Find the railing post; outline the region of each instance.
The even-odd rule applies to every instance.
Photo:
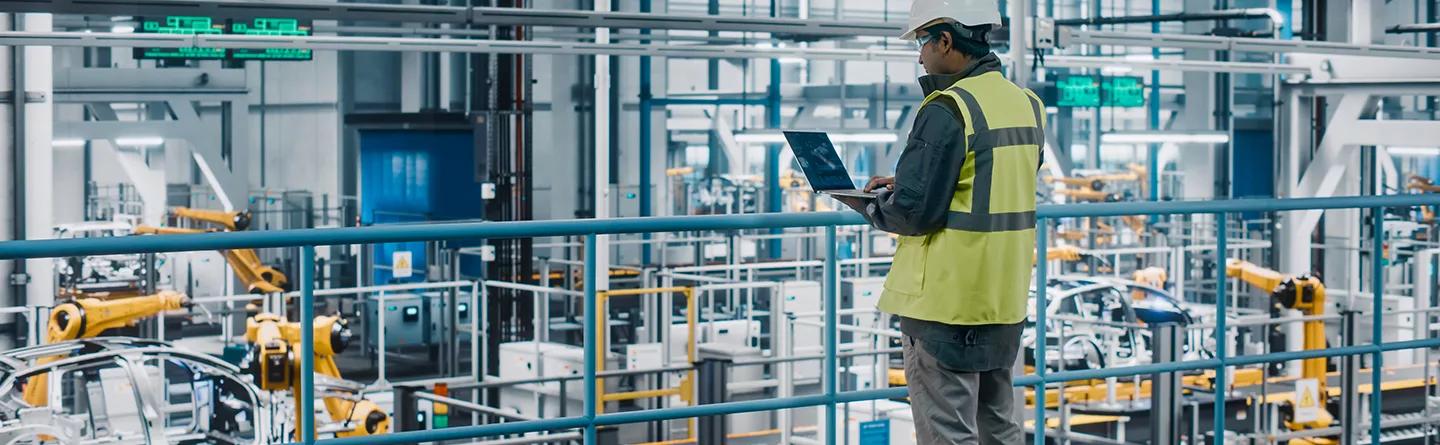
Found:
[[[1047,287],[1048,279],[1048,236],[1049,220],[1041,218],[1037,220],[1036,274],[1035,285],[1036,300],[1035,309],[1035,375],[1041,379],[1035,386],[1035,424],[1034,445],[1045,445],[1045,411],[1047,402],[1045,377],[1047,364],[1046,355],[1047,330],[1046,325],[1046,316],[1048,309]]]
[[[1215,391],[1213,431],[1215,435],[1214,440],[1215,445],[1225,445],[1226,397],[1228,385],[1226,380],[1227,362],[1227,347],[1229,340],[1226,335],[1227,329],[1228,307],[1227,284],[1225,268],[1228,256],[1226,221],[1226,212],[1215,213],[1217,238],[1216,261],[1217,298],[1216,305],[1216,323],[1215,334],[1216,348],[1215,355],[1219,362],[1217,368],[1213,387]]]
[[[703,357],[698,364],[698,405],[724,403],[727,398],[728,369],[732,362],[726,359],[714,357]],[[726,416],[720,415],[701,417],[698,423],[698,437],[696,443],[700,445],[720,445],[726,442]]]
[[[586,421],[584,432],[584,444],[593,445],[597,443],[595,419],[597,412],[596,387],[597,339],[596,335],[598,310],[596,285],[597,281],[595,267],[597,263],[596,248],[598,244],[596,234],[590,234],[585,237],[584,296],[584,362],[584,417]]]
[[[315,443],[316,437],[314,419],[314,312],[313,302],[314,292],[313,286],[314,258],[314,246],[301,246],[300,251],[301,260],[300,279],[301,296],[299,313],[301,328],[300,374],[302,393],[298,401],[301,414],[300,418],[301,442],[307,445]]]
[[[1384,212],[1382,207],[1373,207],[1372,212],[1372,268],[1373,319],[1372,342],[1377,348],[1372,361],[1371,424],[1370,432],[1372,445],[1381,443],[1381,421],[1383,393],[1382,389],[1383,352],[1377,349],[1383,345],[1384,249],[1385,234],[1383,229]]]
[[[1359,356],[1346,356],[1341,359],[1341,399],[1340,410],[1341,442],[1346,444],[1357,443],[1357,427],[1361,424],[1358,421],[1360,417],[1358,385],[1357,379],[1360,365]],[[1342,339],[1344,346],[1354,346],[1358,343],[1355,338],[1357,334],[1356,323],[1357,312],[1347,310],[1341,312],[1342,334]]]
[[[414,431],[424,429],[418,421],[418,410],[416,392],[422,390],[420,387],[405,385],[394,386],[394,414],[393,422],[395,432]]]
[[[825,439],[828,445],[836,444],[837,424],[836,398],[837,392],[837,330],[837,254],[838,256],[836,226],[827,226],[825,230],[825,244],[824,283],[822,287],[825,306],[825,342],[824,375],[823,380],[826,399]]]
[[[1152,396],[1151,419],[1173,419],[1174,421],[1155,421],[1151,430],[1151,444],[1180,444],[1180,434],[1179,430],[1181,383],[1179,374],[1174,372],[1153,374],[1152,379]],[[1152,325],[1152,363],[1171,363],[1181,359],[1181,333],[1186,329],[1177,323],[1165,322]]]

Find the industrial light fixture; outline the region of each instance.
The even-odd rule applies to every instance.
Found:
[[[898,142],[899,138],[897,133],[885,131],[873,131],[871,132],[833,132],[829,133],[830,140],[835,143],[878,143],[882,144]],[[772,132],[747,132],[735,134],[734,138],[737,143],[748,144],[772,144],[785,143],[786,141],[782,133]]]
[[[1440,147],[1387,147],[1386,150],[1390,155],[1395,156],[1422,157],[1440,156]]]
[[[1132,67],[1121,65],[1112,65],[1110,66],[1106,66],[1101,69],[1102,74],[1111,76],[1115,76],[1127,74],[1131,73],[1134,69]]]
[[[1195,144],[1221,144],[1230,142],[1230,135],[1226,133],[1213,132],[1197,133],[1150,132],[1121,132],[1103,134],[1101,140],[1105,143],[1147,143],[1163,144],[1167,143],[1182,144],[1188,143]]]
[[[79,148],[85,145],[86,141],[82,139],[53,139],[51,144],[53,148]]]
[[[158,137],[122,137],[113,139],[115,144],[121,146],[142,147],[157,146],[161,145],[165,142],[164,138]]]
[[[135,26],[119,24],[111,27],[111,33],[122,34],[127,34],[135,32]]]

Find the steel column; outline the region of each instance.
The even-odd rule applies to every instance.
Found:
[[[1385,240],[1383,207],[1372,207],[1372,294],[1373,298],[1372,317],[1372,343],[1377,346],[1383,346],[1384,273],[1384,244]],[[1372,382],[1371,421],[1371,444],[1381,444],[1381,421],[1383,398],[1382,384],[1383,352],[1377,350],[1373,356],[1371,371]],[[1375,177],[1377,187],[1380,185],[1378,173]],[[1377,188],[1375,193],[1378,195],[1382,192]]]
[[[641,56],[639,60],[639,177],[639,216],[644,217],[653,215],[652,192],[652,146],[653,132],[652,125],[653,113],[651,101],[653,96],[652,75],[652,61],[650,56]],[[641,247],[642,266],[647,266],[651,263],[652,247],[648,243]],[[652,8],[652,0],[640,0],[639,8],[642,13],[650,13]],[[649,36],[652,32],[650,28],[640,29],[641,36]],[[643,240],[650,240],[653,235],[647,233],[642,235]],[[641,44],[650,44],[650,40],[641,40]]]
[[[827,445],[835,445],[837,436],[837,383],[838,301],[837,239],[835,226],[827,226],[825,230],[825,255],[823,293],[825,304],[825,351],[823,383],[826,401],[825,437]]]
[[[1035,316],[1036,330],[1035,353],[1035,376],[1041,381],[1035,384],[1035,424],[1034,445],[1045,445],[1045,408],[1047,400],[1045,379],[1047,366],[1046,353],[1047,324],[1046,319],[1048,308],[1047,286],[1048,280],[1048,231],[1050,224],[1048,219],[1040,218],[1037,221],[1036,237],[1037,241],[1035,289],[1036,293]],[[1063,397],[1063,391],[1059,396]]]
[[[1215,445],[1225,445],[1226,396],[1227,348],[1229,341],[1227,336],[1228,302],[1225,266],[1227,247],[1226,212],[1215,213],[1217,247],[1216,254],[1216,271],[1217,289],[1215,337],[1216,343],[1215,357],[1219,360],[1213,386],[1215,390],[1213,431],[1215,435],[1214,440]]]
[[[585,422],[584,444],[591,445],[596,444],[596,427],[594,420],[597,414],[596,374],[597,354],[597,313],[599,309],[597,291],[597,257],[598,235],[588,234],[585,239],[584,293],[584,364],[583,383],[584,387],[583,418]]]
[[[765,177],[767,194],[766,205],[768,211],[772,213],[778,213],[783,211],[782,201],[783,197],[780,181],[780,174],[782,167],[779,160],[781,156],[782,144],[772,144],[767,147],[765,160],[766,164]],[[781,105],[781,65],[778,59],[771,58],[769,65],[770,72],[766,100],[766,127],[779,130],[782,126]],[[782,240],[776,238],[768,241],[766,252],[771,259],[781,258]],[[771,0],[771,17],[779,17],[778,0]],[[778,234],[784,231],[780,229],[771,229],[770,234]]]
[[[300,421],[300,441],[307,445],[315,443],[316,438],[314,408],[314,285],[315,252],[313,246],[302,246],[300,250],[300,283],[301,293],[299,313],[301,328],[300,376],[302,392],[298,401],[301,416]]]

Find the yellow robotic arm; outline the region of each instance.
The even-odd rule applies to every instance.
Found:
[[[229,212],[212,210],[194,209],[183,207],[176,207],[171,209],[170,214],[175,218],[208,223],[223,227],[228,231],[240,231],[247,230],[251,221],[251,216],[248,211],[237,211]]]
[[[1428,178],[1416,175],[1410,175],[1407,187],[1408,189],[1428,193],[1435,193],[1440,192],[1440,185],[1436,185]]]
[[[1059,182],[1071,187],[1075,187],[1095,192],[1104,191],[1107,183],[1118,182],[1142,182],[1147,178],[1146,167],[1133,163],[1126,166],[1127,171],[1076,177],[1059,177],[1049,176],[1044,179],[1046,183],[1052,183]],[[1142,183],[1142,188],[1146,185]]]
[[[153,295],[107,300],[84,298],[60,304],[52,308],[48,323],[46,342],[53,343],[84,338],[95,338],[110,329],[134,325],[139,320],[153,316],[165,311],[179,309],[188,304],[188,297],[182,293],[171,291],[163,291]],[[24,398],[29,405],[36,407],[47,405],[48,391],[48,373],[37,375],[27,382],[24,391]],[[60,360],[60,356],[37,358],[37,364],[45,364]]]
[[[1326,288],[1319,279],[1311,276],[1285,276],[1276,271],[1243,261],[1231,259],[1226,264],[1226,276],[1234,278],[1238,278],[1257,288],[1270,292],[1273,299],[1287,309],[1299,310],[1305,316],[1324,315]],[[1327,394],[1327,358],[1313,358],[1302,361],[1302,378],[1318,380],[1320,395]],[[1303,350],[1321,350],[1326,348],[1324,320],[1311,320],[1304,323]],[[1291,429],[1298,430],[1328,427],[1332,419],[1331,415],[1322,409],[1320,418],[1313,422],[1302,423],[1287,422]]]
[[[256,347],[257,380],[263,389],[274,391],[288,389],[298,398],[300,393],[300,364],[296,355],[301,352],[300,342],[303,328],[300,323],[286,322],[279,315],[264,313],[247,319],[246,339]],[[337,434],[338,438],[375,435],[388,431],[390,417],[375,403],[367,399],[354,401],[339,397],[326,397],[323,402],[333,422],[345,422],[355,428]],[[314,356],[314,372],[338,379],[342,377],[333,357],[348,346],[351,336],[350,330],[343,319],[337,316],[319,316],[313,322]],[[296,423],[298,426],[299,406],[296,402]]]
[[[1158,267],[1149,267],[1133,272],[1132,277],[1133,281],[1143,285],[1158,289],[1164,289],[1165,284],[1168,280],[1168,273],[1164,268]],[[1141,290],[1137,289],[1132,292],[1132,297],[1136,300],[1142,300],[1146,297],[1146,293]]]
[[[1054,261],[1058,260],[1069,261],[1078,261],[1090,255],[1082,251],[1078,247],[1065,245],[1060,245],[1047,249],[1047,260]]]
[[[1058,193],[1078,201],[1087,202],[1119,202],[1118,195],[1089,188],[1081,189],[1069,189],[1057,191]]]
[[[246,284],[247,292],[253,294],[264,294],[284,292],[288,282],[288,277],[283,273],[261,262],[256,252],[252,249],[233,249],[222,251],[226,261],[230,264],[235,275]],[[199,229],[145,226],[137,226],[134,233],[141,235],[164,235],[206,233],[207,231]]]

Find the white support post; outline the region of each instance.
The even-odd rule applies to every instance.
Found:
[[[25,189],[26,239],[45,239],[51,237],[53,228],[54,177],[52,140],[54,115],[53,75],[53,49],[49,46],[26,46],[24,50],[24,68],[23,91],[14,91],[15,103],[25,108],[25,123],[24,134],[25,168],[29,175]],[[26,305],[52,306],[55,298],[54,265],[52,259],[29,259],[26,266],[29,282],[26,286]],[[53,15],[49,14],[21,14],[16,27],[32,32],[52,32]],[[31,93],[38,93],[44,100],[31,103],[26,97]]]
[[[613,93],[610,89],[610,69],[613,57],[605,55],[595,55],[594,76],[595,97],[593,102],[595,150],[594,157],[594,191],[595,195],[594,212],[595,219],[610,218],[610,179],[609,175],[610,155],[610,122],[613,117],[609,113]],[[609,275],[610,255],[609,236],[597,236],[595,245],[590,247],[595,249],[596,262],[595,267],[596,291],[609,290]],[[605,27],[596,27],[595,32],[595,43],[602,45],[610,44],[610,29]],[[597,0],[594,4],[595,12],[610,12],[610,3]]]

